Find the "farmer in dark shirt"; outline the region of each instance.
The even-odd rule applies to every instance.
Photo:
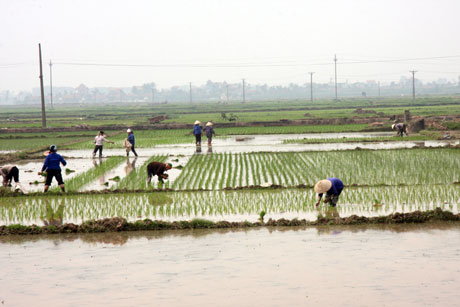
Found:
[[[163,179],[167,179],[169,175],[164,173],[164,172],[172,168],[172,164],[170,163],[154,162],[150,162],[147,167],[148,181],[147,180],[148,185],[149,185],[153,176],[158,176],[158,180],[163,183]]]
[[[57,149],[57,145],[51,145],[43,166],[41,171],[37,174],[41,175],[46,170],[46,180],[44,190],[44,192],[47,192],[52,181],[53,177],[55,177],[62,191],[65,192],[65,188],[64,183],[62,177],[60,165],[61,163],[65,166],[67,164],[65,160],[60,155],[56,153]]]
[[[194,122],[194,126],[193,133],[195,137],[196,145],[202,146],[201,145],[201,141],[202,129],[200,125],[202,123],[198,120]]]
[[[14,180],[16,184],[16,186],[19,182],[19,170],[16,166],[12,165],[5,165],[1,167],[0,168],[0,174],[3,178],[3,186],[11,186],[12,180]]]
[[[331,206],[334,207],[336,206],[339,196],[342,191],[344,186],[341,180],[337,178],[329,178],[325,180],[321,180],[315,184],[314,189],[317,194],[318,192],[318,200],[315,205],[318,206],[324,193],[326,193],[326,197],[323,202],[326,203],[330,203]]]
[[[208,146],[211,146],[212,142],[212,138],[215,133],[212,122],[208,122],[205,127],[204,130],[205,133],[207,137],[208,141]]]

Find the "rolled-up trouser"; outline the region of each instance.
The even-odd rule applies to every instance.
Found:
[[[51,169],[53,170],[47,170],[46,174],[46,179],[45,186],[50,186],[52,181],[53,177],[55,177],[58,183],[58,185],[64,184],[62,177],[61,170],[55,169]]]
[[[130,150],[135,154],[133,155],[138,156],[137,151],[136,153],[135,149],[133,144],[128,150],[127,148],[127,154],[129,154],[129,150]]]
[[[99,156],[102,156],[103,145],[95,145],[94,152],[93,150],[93,155],[96,155],[97,151],[99,151]]]

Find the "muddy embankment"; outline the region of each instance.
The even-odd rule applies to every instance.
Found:
[[[426,128],[434,128],[438,130],[446,130],[442,122],[451,121],[460,122],[460,116],[455,116],[407,117],[395,115],[390,117],[386,116],[366,117],[334,118],[309,118],[298,120],[294,120],[282,119],[278,121],[237,122],[216,123],[215,127],[220,128],[243,127],[266,127],[289,126],[320,125],[335,125],[358,124],[368,124],[370,127],[362,131],[388,131],[389,125],[396,121],[407,122],[410,132],[417,132]],[[181,123],[157,123],[147,124],[148,123],[129,126],[125,124],[105,126],[96,126],[80,125],[69,127],[41,128],[6,128],[0,129],[0,133],[20,133],[33,132],[37,133],[42,132],[66,132],[108,130],[123,130],[129,128],[136,130],[147,130],[158,129],[162,130],[175,129],[190,129],[192,125]],[[410,129],[412,125],[416,129]]]
[[[20,235],[62,233],[91,233],[133,231],[160,230],[214,229],[261,227],[326,226],[337,225],[362,225],[395,224],[404,224],[413,223],[418,224],[434,222],[441,222],[460,223],[460,214],[454,214],[449,211],[444,211],[439,208],[424,212],[416,211],[409,213],[394,213],[387,216],[373,217],[358,216],[354,215],[342,218],[338,217],[328,217],[319,215],[317,221],[312,221],[293,219],[291,220],[283,219],[254,222],[242,221],[244,222],[234,222],[222,221],[216,222],[200,219],[196,219],[189,221],[177,221],[171,222],[146,219],[133,222],[128,222],[125,218],[118,217],[87,221],[79,225],[71,223],[64,224],[57,226],[52,225],[42,226],[34,225],[30,226],[16,225],[0,226],[0,235]]]
[[[382,123],[388,121],[388,117],[368,117],[364,118],[360,117],[353,117],[351,118],[336,118],[291,120],[284,119],[277,121],[239,122],[234,122],[216,123],[215,126],[219,128],[242,127],[266,127],[287,126],[310,125],[333,125],[356,124],[363,124]],[[139,124],[131,126],[120,124],[121,125],[101,126],[94,126],[80,125],[69,127],[43,128],[16,128],[0,129],[0,133],[14,133],[37,132],[62,132],[85,131],[108,130],[123,130],[129,127],[130,128],[136,130],[163,129],[161,130],[174,129],[189,129],[194,125],[181,123],[156,123],[152,124]]]

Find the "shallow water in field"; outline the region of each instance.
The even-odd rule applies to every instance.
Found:
[[[328,138],[332,139],[337,138],[364,137],[387,136],[391,136],[392,133],[383,132],[379,133],[345,133],[301,134],[254,135],[238,135],[219,138],[214,138],[212,146],[208,147],[205,141],[202,146],[196,146],[192,143],[186,144],[161,145],[151,148],[135,148],[140,156],[151,156],[156,154],[183,155],[220,153],[275,152],[310,151],[352,150],[359,148],[379,150],[386,149],[397,149],[419,147],[442,147],[459,144],[459,141],[451,140],[413,141],[402,142],[400,141],[390,142],[358,143],[331,143],[309,144],[283,144],[284,139],[303,139]],[[62,150],[61,154],[71,157],[78,157],[80,158],[89,157],[91,151],[85,150]],[[125,150],[121,149],[107,149],[103,152],[107,155],[125,155]]]
[[[29,191],[42,191],[44,187],[45,177],[41,176],[37,174],[41,169],[43,165],[43,161],[39,162],[35,161],[23,161],[16,164],[19,170],[19,179],[24,188]],[[64,182],[88,170],[94,166],[92,159],[69,158],[71,159],[66,159],[67,165],[65,166],[61,166],[62,171],[62,175]],[[57,183],[55,179],[53,179],[51,187],[57,186]],[[64,170],[67,168],[74,172],[68,173]],[[35,180],[39,182],[39,184],[35,184]]]
[[[195,230],[191,231],[169,231],[75,235],[23,236],[0,237],[0,261],[4,264],[0,278],[0,300],[4,306],[276,306],[457,306],[459,299],[460,268],[458,264],[460,253],[460,227],[451,224],[401,225],[380,227],[261,228],[257,229],[224,231]]]

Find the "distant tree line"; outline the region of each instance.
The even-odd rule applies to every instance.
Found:
[[[82,84],[75,88],[69,87],[53,87],[53,103],[78,103],[82,104],[91,103],[136,102],[158,103],[179,102],[190,102],[190,91],[189,84],[160,89],[153,82],[137,86],[117,88],[113,87],[104,87],[90,88]],[[401,96],[412,96],[412,78],[401,77],[400,81],[384,84],[380,84],[374,80],[353,83],[343,82],[338,84],[338,96],[344,98],[356,97]],[[251,84],[248,80],[245,85],[245,100],[281,100],[310,99],[310,84],[293,84],[283,85]],[[243,83],[232,83],[207,81],[204,85],[192,86],[192,101],[222,102],[243,100]],[[424,83],[416,79],[415,86],[417,95],[451,95],[460,93],[460,83],[443,79],[433,82]],[[0,104],[6,105],[23,104],[35,104],[40,102],[40,90],[36,88],[31,91],[14,92],[6,90],[0,92]],[[313,99],[326,99],[335,97],[335,85],[332,81],[327,83],[313,83]],[[48,86],[45,91],[47,104],[50,100],[50,90]]]

